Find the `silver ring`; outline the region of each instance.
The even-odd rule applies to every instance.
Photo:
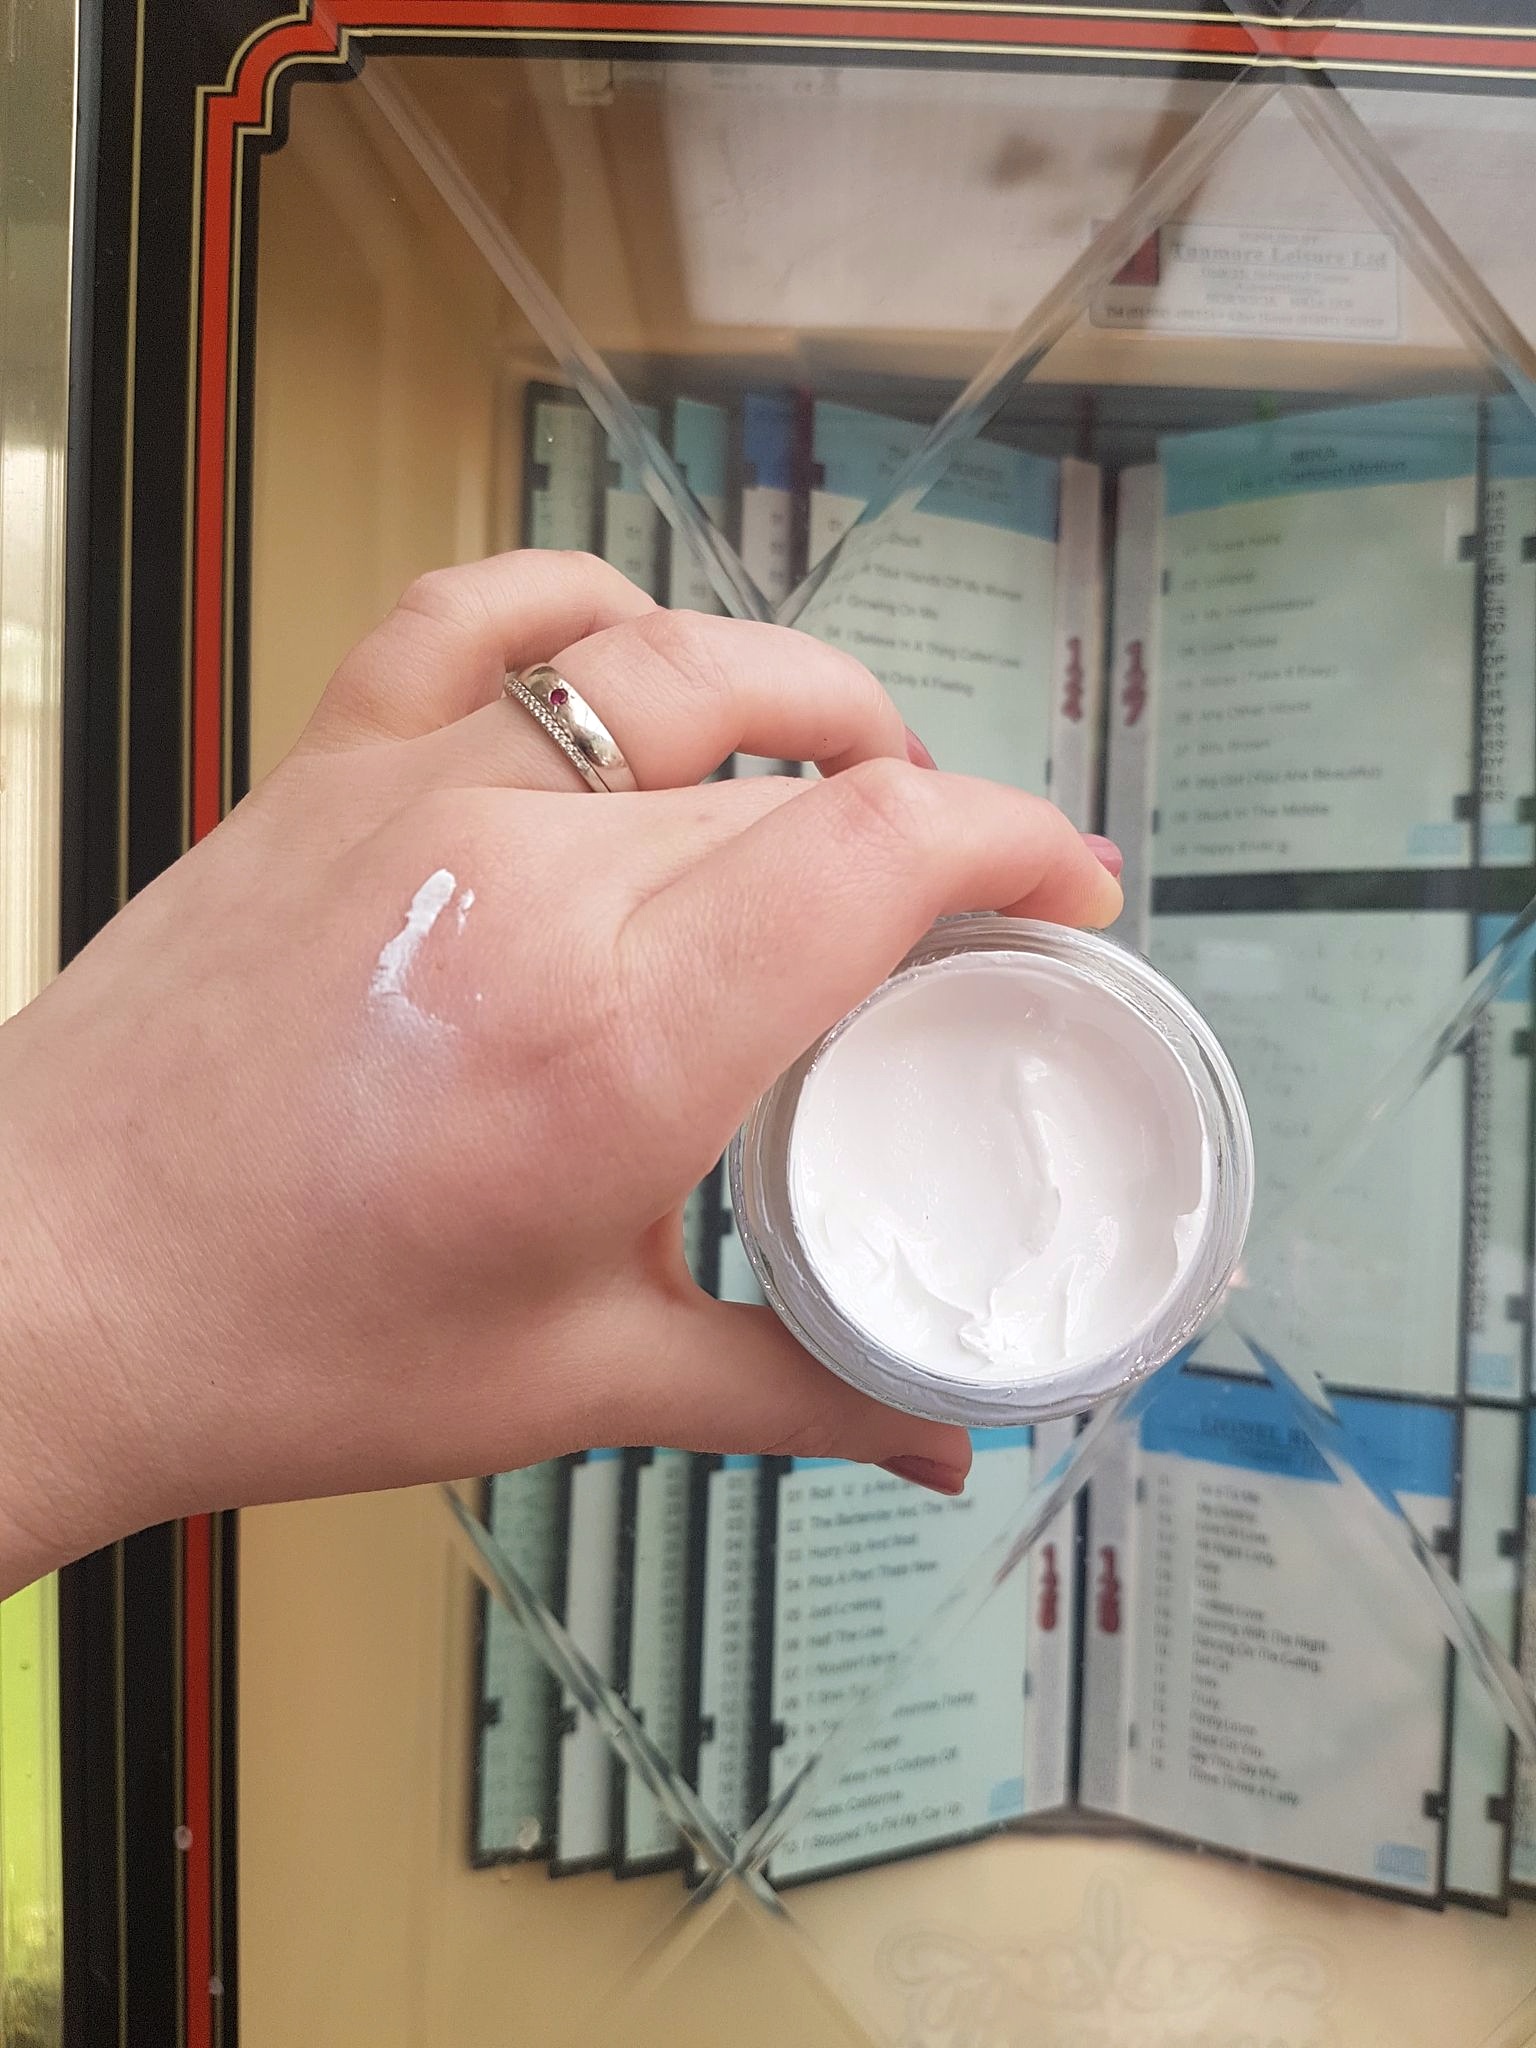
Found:
[[[638,786],[633,771],[604,723],[576,689],[552,667],[540,664],[519,674],[509,673],[504,680],[504,696],[522,706],[549,735],[593,790],[610,793],[634,792]]]

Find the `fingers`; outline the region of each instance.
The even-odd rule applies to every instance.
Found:
[[[677,1000],[656,1028],[675,1035],[675,1054],[698,1088],[705,1081],[722,1091],[713,1111],[728,1122],[825,1030],[870,992],[939,915],[968,910],[995,910],[1072,925],[1104,927],[1122,908],[1120,887],[1064,815],[1047,802],[986,782],[879,761],[811,786],[692,867],[635,912],[623,934],[633,958],[662,957],[677,963]]]
[[[610,565],[584,554],[529,549],[431,573],[410,586],[386,620],[345,658],[329,684],[305,738],[313,745],[345,745],[368,739],[415,737],[454,723],[499,698],[506,673],[544,660],[573,642],[657,610],[653,602]],[[544,740],[557,763],[561,756]]]
[[[875,677],[853,657],[788,628],[655,608],[593,632],[551,657],[551,664],[591,704],[627,757],[642,791],[680,787],[702,781],[732,753],[817,762],[829,774],[865,760],[907,757],[907,734],[900,714]],[[460,786],[477,783],[580,790],[582,781],[547,735],[515,705],[492,704],[421,745],[432,779]]]
[[[494,793],[492,802],[515,802],[520,816],[531,820],[540,807],[550,820],[542,832],[552,850],[566,891],[579,885],[589,906],[600,896],[621,918],[774,810],[804,794],[810,785],[793,778],[763,776],[670,790],[608,797],[581,810],[582,831],[574,839],[561,828],[570,824],[569,815],[555,815],[551,796],[524,792],[511,799]],[[525,852],[523,873],[532,873]]]
[[[612,799],[612,807],[644,805],[642,831],[621,816],[615,817],[613,843],[618,850],[625,902],[630,907],[642,903],[775,810],[805,794],[808,784],[789,776],[762,776]]]
[[[769,1309],[720,1304],[699,1293],[688,1300],[665,1302],[654,1311],[656,1326],[627,1348],[625,1368],[608,1392],[607,1441],[662,1443],[681,1449],[834,1457],[875,1464],[911,1461],[905,1475],[940,1492],[959,1493],[971,1462],[971,1445],[964,1429],[904,1415],[854,1390],[802,1350]]]

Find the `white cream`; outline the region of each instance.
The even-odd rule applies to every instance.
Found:
[[[820,1285],[846,1316],[891,1352],[939,1375],[997,1385],[1027,1382],[1125,1345],[1158,1314],[1198,1251],[1212,1194],[1213,1152],[1200,1105],[1176,1054],[1128,1003],[1076,970],[1040,956],[976,951],[922,965],[881,993],[823,1050],[802,1086],[790,1138],[788,1181],[794,1224]]]
[[[379,952],[369,990],[376,997],[408,999],[407,981],[415,959],[453,895],[457,884],[453,873],[441,868],[427,878],[414,895],[401,930]],[[474,898],[466,890],[461,912],[466,913]]]

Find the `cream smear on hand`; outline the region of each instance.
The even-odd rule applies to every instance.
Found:
[[[755,1105],[730,1152],[735,1224],[768,1301],[800,1342],[848,1382],[900,1409],[970,1426],[1006,1426],[1082,1410],[1176,1355],[1201,1328],[1234,1275],[1252,1210],[1254,1172],[1251,1131],[1238,1082],[1214,1034],[1179,992],[1137,955],[1098,935],[982,913],[940,921],[876,993],[821,1038]]]
[[[854,1323],[930,1372],[1017,1382],[1099,1354],[1151,1320],[1185,1271],[1210,1204],[1211,1150],[1200,1109],[1174,1052],[1124,1003],[1060,964],[1008,953],[971,953],[923,967],[879,994],[820,1055],[800,1094],[790,1142],[789,1181],[793,1217],[821,1284]]]
[[[444,1032],[453,1029],[446,1021],[420,1006],[411,995],[409,982],[418,957],[459,886],[452,871],[440,869],[429,875],[416,891],[399,932],[384,945],[377,958],[370,983],[370,995],[374,1002],[420,1026]],[[457,936],[462,936],[475,899],[475,890],[465,887],[454,902]]]

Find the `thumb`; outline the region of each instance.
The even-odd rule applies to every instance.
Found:
[[[653,1339],[635,1348],[623,1398],[626,1423],[641,1425],[623,1440],[655,1442],[686,1450],[828,1457],[879,1465],[914,1483],[951,1496],[962,1491],[971,1461],[970,1439],[963,1428],[907,1416],[851,1388],[799,1346],[770,1309],[721,1303],[701,1295],[660,1305]]]

